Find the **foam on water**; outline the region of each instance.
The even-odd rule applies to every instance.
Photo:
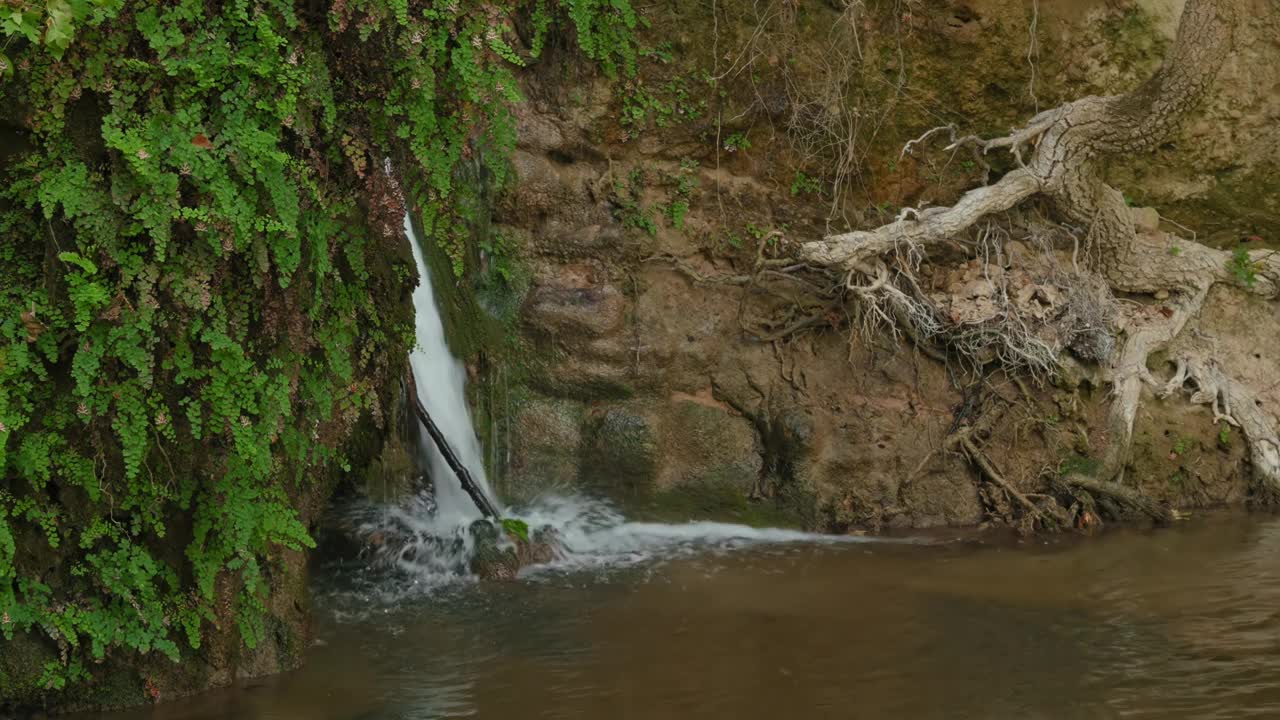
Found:
[[[553,562],[523,569],[524,574],[620,569],[703,553],[728,551],[752,546],[792,544],[836,545],[873,542],[903,542],[881,538],[829,535],[717,522],[658,523],[629,521],[606,501],[582,496],[548,496],[522,508],[509,508],[507,516],[525,521],[531,529],[552,528],[563,550]],[[363,590],[366,600],[373,596],[391,604],[409,595],[430,592],[475,579],[468,568],[474,548],[465,526],[443,524],[434,518],[431,497],[423,493],[399,505],[367,505],[353,509],[359,536],[376,540],[371,566],[375,573]]]
[[[580,496],[544,497],[528,508],[512,512],[532,528],[547,526],[555,529],[565,551],[561,558],[548,567],[555,568],[577,568],[587,566],[625,565],[711,549],[722,549],[761,544],[804,543],[831,544],[868,541],[862,537],[825,535],[778,528],[759,528],[737,524],[703,521],[679,523],[630,522],[604,501]]]

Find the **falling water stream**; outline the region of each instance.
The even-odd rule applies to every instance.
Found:
[[[420,282],[414,292],[416,343],[409,357],[419,399],[439,428],[449,445],[467,469],[483,494],[497,507],[501,507],[487,480],[481,447],[475,432],[465,393],[466,372],[461,362],[453,356],[447,345],[442,321],[434,295],[430,273],[409,216],[405,216],[404,225],[412,250]],[[419,427],[429,458],[429,472],[434,484],[434,521],[446,527],[463,526],[482,516],[479,509],[463,489],[439,450],[426,434],[426,429]]]

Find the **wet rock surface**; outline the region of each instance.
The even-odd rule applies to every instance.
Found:
[[[532,565],[550,563],[562,554],[561,544],[557,532],[549,526],[535,529],[521,528],[524,533],[514,532],[486,520],[481,520],[474,523],[469,530],[475,543],[475,550],[470,562],[470,570],[483,580],[514,580],[521,569]]]

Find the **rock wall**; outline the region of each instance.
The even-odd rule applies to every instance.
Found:
[[[518,499],[573,486],[612,495],[637,514],[667,518],[715,517],[748,522],[785,522],[830,530],[971,525],[1007,515],[1009,498],[980,480],[966,460],[944,446],[946,437],[977,415],[981,400],[945,365],[886,333],[859,336],[839,311],[786,338],[760,339],[759,319],[780,317],[796,299],[747,287],[758,252],[783,257],[787,243],[893,216],[900,207],[943,203],[981,180],[982,168],[935,145],[904,155],[902,145],[931,127],[953,122],[959,134],[1004,132],[1039,110],[1083,94],[1122,92],[1156,68],[1181,6],[1169,0],[1041,2],[1006,0],[922,3],[750,3],[728,0],[710,7],[678,1],[653,10],[639,79],[622,84],[575,74],[570,59],[553,57],[525,74],[515,184],[500,200],[495,227],[512,242],[528,275],[505,377],[512,417],[499,436],[503,492]],[[1237,46],[1211,102],[1172,145],[1113,169],[1117,182],[1173,219],[1227,243],[1249,234],[1276,239],[1280,192],[1280,75],[1270,71],[1280,60],[1280,16],[1268,0],[1250,0],[1241,15]],[[1066,466],[1088,462],[1101,443],[1106,391],[1086,374],[1041,386],[995,373],[982,388],[1014,404],[993,430],[988,450],[1009,480],[1030,493]],[[1131,478],[1159,499],[1184,507],[1238,501],[1247,495],[1242,443],[1220,435],[1206,408],[1147,398]],[[1251,322],[1279,337],[1274,306],[1244,307],[1227,292],[1207,309],[1200,326],[1219,329]],[[1225,337],[1219,353],[1227,365],[1255,375],[1280,352],[1259,353]],[[847,143],[814,145],[814,114],[850,121]],[[843,62],[844,84],[831,85],[835,61]],[[1263,401],[1280,408],[1274,385]],[[1039,44],[1028,46],[1033,20]]]

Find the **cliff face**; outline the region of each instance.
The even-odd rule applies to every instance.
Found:
[[[1087,371],[1044,384],[994,371],[971,376],[884,332],[860,333],[844,307],[816,304],[802,280],[761,283],[759,259],[785,258],[790,243],[890,219],[903,208],[949,203],[962,190],[982,182],[984,157],[944,152],[947,130],[903,154],[903,144],[935,127],[952,124],[956,135],[1004,133],[1038,111],[1078,96],[1127,90],[1153,71],[1173,31],[1181,3],[1040,2],[1003,1],[880,4],[750,3],[727,1],[714,6],[676,2],[652,10],[639,80],[617,89],[551,61],[524,74],[514,186],[498,203],[496,231],[517,250],[529,282],[521,288],[515,347],[500,383],[505,392],[491,429],[508,496],[525,496],[568,484],[613,495],[638,512],[661,517],[721,517],[752,522],[791,522],[831,530],[970,525],[1012,517],[1010,493],[986,481],[945,440],[971,423],[991,424],[987,452],[1014,486],[1035,493],[1061,471],[1088,466],[1104,438],[1105,390]],[[1236,46],[1208,105],[1188,122],[1177,141],[1110,171],[1134,200],[1220,244],[1276,241],[1280,227],[1280,88],[1277,13],[1263,0],[1241,13]],[[1241,447],[1205,408],[1152,399],[1136,430],[1131,479],[1148,496],[1182,507],[1242,501],[1250,490]],[[1273,307],[1216,292],[1198,327],[1218,339],[1221,362],[1246,380],[1259,379],[1280,348],[1262,347],[1280,326]],[[970,300],[980,303],[992,267],[1007,268],[1030,241],[1014,238],[984,264],[958,245],[928,273],[937,290],[971,289]],[[1280,389],[1264,382],[1266,407],[1280,408]],[[1225,330],[1255,323],[1242,336]]]

